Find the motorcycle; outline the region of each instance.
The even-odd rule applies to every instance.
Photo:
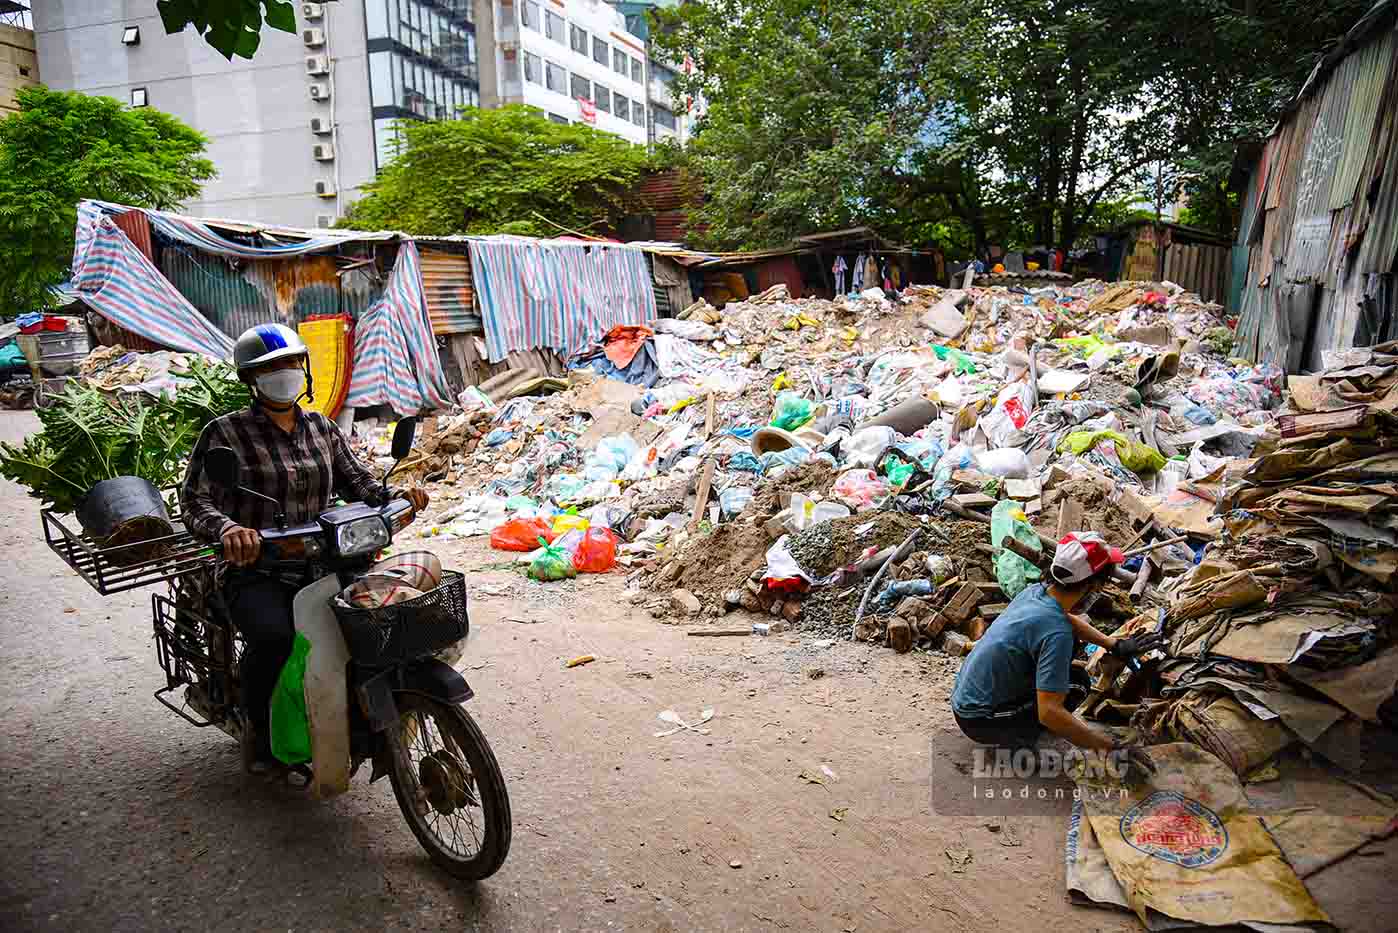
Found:
[[[260,529],[263,544],[253,572],[294,579],[300,587],[293,600],[294,629],[313,646],[306,658],[304,689],[311,753],[309,767],[288,770],[289,778],[300,777],[314,798],[341,795],[364,763],[371,763],[370,785],[387,775],[408,826],[435,864],[459,879],[480,880],[497,872],[508,854],[512,828],[508,793],[497,761],[481,729],[462,706],[474,693],[454,666],[469,629],[464,579],[460,573],[444,569],[439,586],[407,601],[365,609],[335,597],[369,571],[376,556],[415,518],[411,504],[396,498],[379,507],[358,503],[329,508],[312,523],[289,527],[279,511],[275,528]],[[240,740],[248,715],[239,705],[238,668],[243,643],[218,585],[220,550],[179,531],[164,546],[160,557],[141,563],[106,561],[101,550],[71,533],[46,511],[44,521],[49,545],[103,594],[162,580],[169,581],[169,593],[152,595],[156,651],[167,681],[154,698],[196,727],[215,727]],[[209,449],[203,467],[212,482],[255,497],[269,498],[238,484],[239,461],[230,448]],[[412,447],[415,419],[400,420],[391,443],[394,463],[383,485]],[[171,694],[185,687],[182,705]]]

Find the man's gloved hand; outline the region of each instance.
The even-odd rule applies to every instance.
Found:
[[[1125,659],[1131,659],[1161,646],[1163,642],[1163,636],[1151,634],[1142,636],[1122,637],[1115,639],[1109,651],[1114,656]]]

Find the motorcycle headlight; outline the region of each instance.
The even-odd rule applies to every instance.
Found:
[[[338,525],[335,529],[336,550],[341,557],[354,557],[374,552],[388,545],[391,539],[388,527],[381,516],[374,514]]]

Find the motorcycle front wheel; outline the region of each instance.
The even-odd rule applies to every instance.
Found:
[[[436,864],[455,877],[465,880],[481,880],[495,873],[504,862],[510,846],[512,826],[508,795],[499,765],[483,733],[463,707],[417,694],[396,694],[401,720],[388,741],[393,742],[390,778],[399,806],[415,836]]]

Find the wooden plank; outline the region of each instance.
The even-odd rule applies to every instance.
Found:
[[[969,509],[988,507],[992,507],[996,504],[997,500],[981,493],[967,493],[954,496],[951,501],[964,508]]]
[[[1060,541],[1066,534],[1081,530],[1083,511],[1081,503],[1077,500],[1072,498],[1066,498],[1061,501],[1057,533],[1057,537]]]
[[[1148,586],[1154,565],[1153,555],[1147,554],[1137,575],[1136,579],[1131,588],[1130,595],[1133,600],[1140,598]]]
[[[695,505],[689,525],[693,527],[697,526],[705,513],[715,470],[716,461],[711,458],[706,460],[701,472],[697,489]]]
[[[1010,603],[998,603],[979,607],[978,613],[982,618],[989,619],[994,619],[1008,609]]]

